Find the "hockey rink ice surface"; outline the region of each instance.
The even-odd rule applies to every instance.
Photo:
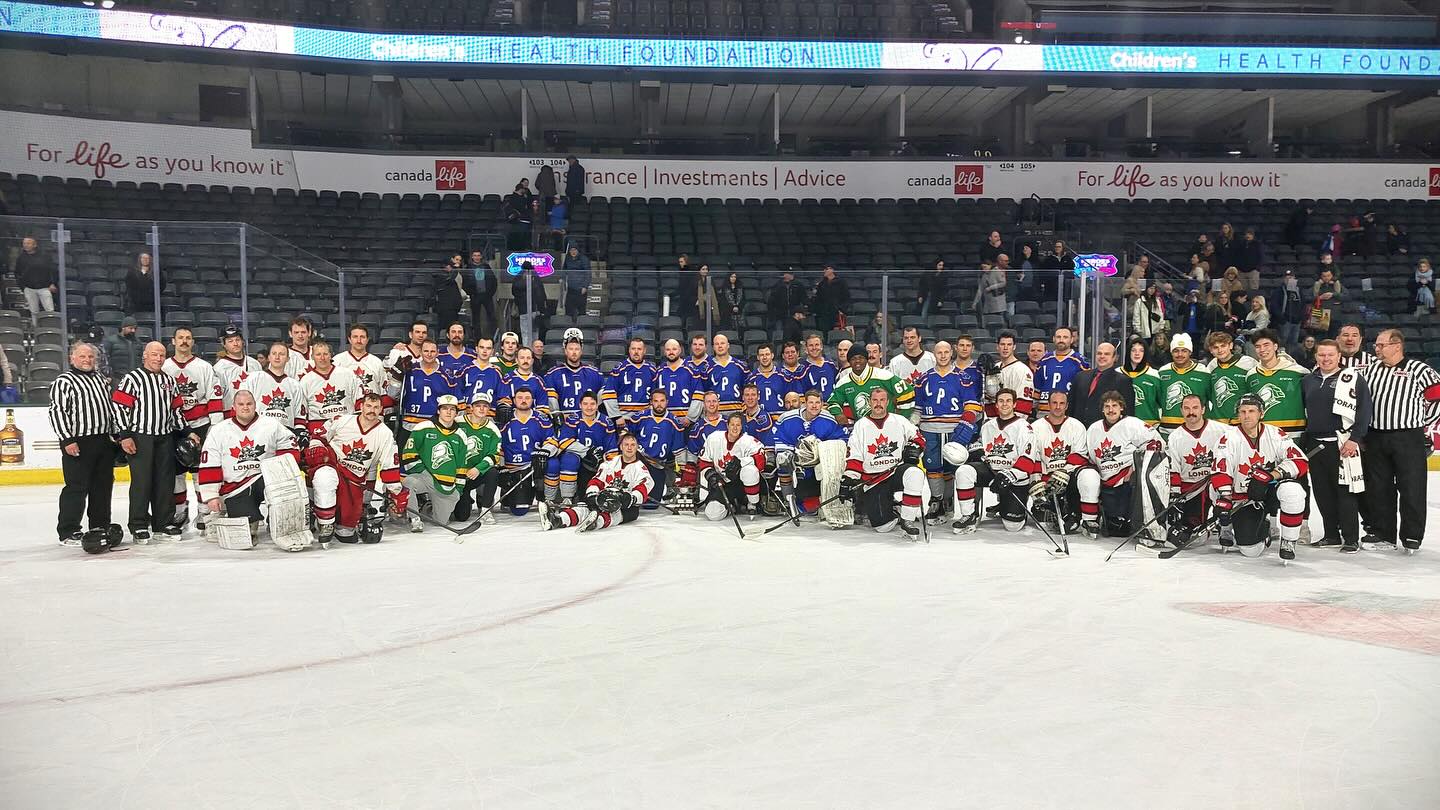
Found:
[[[0,806],[7,808],[954,808],[1440,808],[1440,473],[1430,474],[1430,537],[1419,555],[1306,549],[1285,569],[1272,549],[1258,560],[1193,548],[1166,562],[1127,549],[1102,562],[1115,541],[1072,540],[1072,559],[1050,559],[1037,532],[1012,537],[995,528],[956,538],[945,525],[926,546],[864,529],[785,528],[756,543],[737,539],[732,525],[646,512],[638,524],[585,536],[502,520],[459,543],[433,526],[420,536],[390,527],[382,544],[289,554],[270,546],[230,553],[196,538],[92,557],[53,542],[56,487],[0,489],[0,689]],[[756,533],[773,520],[741,521]]]

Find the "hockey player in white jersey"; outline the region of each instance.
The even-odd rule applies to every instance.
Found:
[[[1001,332],[997,340],[998,357],[995,362],[996,368],[994,375],[998,387],[995,394],[991,394],[986,415],[994,416],[998,414],[998,409],[994,399],[1000,389],[1008,389],[1015,394],[1014,411],[1028,420],[1034,412],[1034,395],[1033,391],[1034,371],[1025,361],[1015,355],[1016,337],[1014,333],[1007,330]]]
[[[343,416],[331,423],[322,441],[317,441],[304,451],[312,489],[314,510],[320,542],[325,543],[332,535],[342,543],[379,542],[378,522],[357,533],[365,522],[367,503],[378,479],[393,504],[403,497],[398,453],[392,432],[382,422],[383,400],[379,394],[367,391],[362,397],[359,414]],[[403,515],[405,503],[391,509]],[[321,343],[313,347],[317,355]]]
[[[262,371],[262,365],[246,352],[246,340],[236,325],[231,324],[226,326],[221,335],[222,352],[214,364],[214,370],[221,386],[222,398],[222,416],[227,418],[233,415],[233,398],[248,380]]]
[[[1032,456],[1039,465],[1037,478],[1032,482],[1029,493],[1032,500],[1032,512],[1060,510],[1057,519],[1066,533],[1074,530],[1079,525],[1077,471],[1086,464],[1088,452],[1086,429],[1078,420],[1068,415],[1068,392],[1057,390],[1051,392],[1045,417],[1032,424]]]
[[[1217,420],[1208,419],[1206,402],[1198,395],[1192,394],[1183,398],[1181,406],[1184,423],[1167,438],[1167,455],[1169,471],[1168,500],[1151,508],[1154,513],[1172,506],[1169,537],[1174,545],[1187,543],[1189,534],[1202,528],[1211,517],[1214,501],[1212,477],[1216,472],[1221,442],[1234,429]],[[1230,543],[1230,534],[1224,534],[1221,543]]]
[[[1308,460],[1281,429],[1262,423],[1266,403],[1257,395],[1245,394],[1237,408],[1238,424],[1220,442],[1214,483],[1216,491],[1216,508],[1223,538],[1228,531],[1241,553],[1249,557],[1260,556],[1268,544],[1269,522],[1265,517],[1273,515],[1278,522],[1279,554],[1283,562],[1293,561],[1295,546],[1308,505],[1308,494],[1298,480],[1308,474]]]
[[[277,342],[271,344],[267,357],[268,365],[259,373],[248,377],[240,388],[254,394],[257,407],[262,415],[277,419],[287,426],[304,426],[300,416],[302,393],[298,381],[286,373],[286,364],[290,356],[290,348],[283,343]]]
[[[925,439],[907,417],[889,412],[889,390],[881,387],[870,390],[868,411],[864,416],[856,419],[851,430],[846,468],[840,487],[841,499],[854,500],[857,511],[864,514],[875,532],[888,532],[899,526],[909,540],[920,540],[928,492],[925,476],[919,465],[923,456]]]
[[[355,413],[359,404],[358,380],[354,374],[341,369],[332,363],[332,350],[325,341],[315,341],[310,346],[310,360],[312,369],[298,381],[301,392],[301,421],[313,439],[326,439],[330,424],[341,418]]]
[[[1076,476],[1080,503],[1081,529],[1088,537],[1109,536],[1127,537],[1133,530],[1135,487],[1144,485],[1144,481],[1137,481],[1137,462],[1143,470],[1144,453],[1160,453],[1163,446],[1158,432],[1136,417],[1125,415],[1125,398],[1116,391],[1106,391],[1101,398],[1102,418],[1088,428],[1086,444],[1088,465],[1080,468]]]
[[[891,359],[887,367],[890,372],[913,388],[917,387],[920,379],[937,365],[937,356],[924,348],[918,329],[913,326],[907,326],[902,329],[902,352]]]
[[[983,488],[992,488],[997,495],[999,515],[1007,531],[1019,531],[1026,523],[1025,503],[1028,497],[1028,486],[1040,468],[1031,454],[1033,440],[1031,424],[1015,410],[1017,399],[1015,391],[1002,387],[993,398],[998,416],[984,420],[980,429],[979,457],[974,460],[958,441],[948,442],[945,448],[946,461],[957,465],[955,480],[956,500],[953,529],[958,534],[973,532],[977,528],[981,513],[981,499],[979,495]]]
[[[348,350],[334,357],[333,362],[338,368],[350,372],[357,380],[357,396],[362,396],[365,392],[374,393],[382,397],[382,406],[386,409],[393,408],[394,402],[385,400],[387,376],[383,361],[380,357],[369,352],[370,334],[368,327],[361,324],[354,324],[348,332]]]
[[[260,462],[284,454],[297,455],[292,428],[278,420],[258,413],[254,397],[247,389],[235,394],[233,417],[213,426],[207,435],[201,454],[199,479],[201,496],[213,514],[248,518],[253,538],[258,537],[261,514],[260,505],[266,501]]]
[[[620,439],[619,454],[603,462],[586,487],[582,504],[565,507],[557,506],[541,501],[539,507],[542,531],[572,526],[581,532],[607,528],[635,521],[639,517],[641,504],[649,497],[653,484],[649,469],[640,457],[638,440],[634,434],[626,433]]]
[[[745,431],[745,416],[737,412],[727,415],[724,430],[710,433],[706,438],[699,457],[701,470],[698,502],[702,513],[712,521],[724,520],[734,509],[736,513],[747,513],[753,518],[759,506],[761,485],[760,478],[765,462],[765,447],[759,440]]]
[[[186,478],[187,472],[195,477],[199,507],[197,513],[197,527],[203,532],[208,509],[198,495],[198,462],[205,437],[211,425],[224,419],[222,383],[211,364],[193,354],[194,341],[191,329],[180,325],[173,332],[174,354],[163,363],[162,371],[173,379],[176,393],[182,400],[180,411],[186,427],[176,435],[176,473],[174,483],[174,499],[176,514],[173,525],[183,528],[189,517]]]

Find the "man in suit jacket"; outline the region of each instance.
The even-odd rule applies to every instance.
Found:
[[[1124,398],[1127,415],[1134,415],[1135,397],[1133,384],[1129,376],[1115,366],[1116,348],[1112,343],[1101,343],[1097,348],[1094,368],[1078,372],[1071,383],[1070,396],[1072,416],[1088,427],[1103,417],[1101,398],[1107,391],[1115,390]]]

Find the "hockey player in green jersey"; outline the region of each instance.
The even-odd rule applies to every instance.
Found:
[[[1236,350],[1232,336],[1225,332],[1216,330],[1207,337],[1206,344],[1213,359],[1205,366],[1211,377],[1211,390],[1209,400],[1206,404],[1206,418],[1229,425],[1237,424],[1236,409],[1240,398],[1248,389],[1247,377],[1256,366],[1254,359]]]
[[[1183,424],[1181,405],[1185,397],[1193,394],[1208,402],[1211,394],[1211,378],[1209,372],[1198,365],[1193,359],[1193,342],[1189,335],[1182,332],[1174,335],[1170,341],[1172,362],[1162,367],[1158,373],[1160,382],[1159,391],[1160,428],[1164,435]]]
[[[1255,332],[1252,339],[1259,361],[1247,377],[1246,393],[1257,395],[1265,405],[1262,421],[1266,424],[1280,428],[1291,434],[1302,433],[1307,423],[1302,390],[1302,380],[1310,372],[1281,350],[1276,333],[1267,329]]]
[[[413,494],[430,496],[433,519],[442,524],[449,521],[464,490],[464,481],[468,476],[469,448],[457,425],[458,401],[453,395],[443,395],[437,398],[436,421],[419,423],[411,430],[401,458],[408,472],[402,480],[403,489]],[[411,498],[410,527],[412,532],[422,531],[423,527],[419,512],[421,505]]]
[[[837,374],[834,388],[828,402],[828,408],[843,427],[853,424],[869,412],[869,394],[873,389],[884,388],[889,393],[890,411],[909,419],[914,407],[914,390],[904,381],[886,369],[869,367],[866,349],[857,343],[847,353],[848,370]]]
[[[1148,347],[1145,340],[1133,337],[1129,342],[1127,350],[1127,358],[1123,367],[1124,373],[1131,378],[1135,397],[1133,415],[1152,427],[1158,424],[1160,416],[1159,404],[1160,400],[1160,382],[1158,372],[1148,364]]]
[[[486,391],[479,391],[458,426],[458,432],[464,438],[468,451],[467,461],[468,469],[464,491],[453,513],[454,520],[469,521],[472,506],[477,505],[482,512],[482,523],[488,525],[495,522],[491,507],[494,501],[501,452],[499,431],[491,418],[492,395]]]

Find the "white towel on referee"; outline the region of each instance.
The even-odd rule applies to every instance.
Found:
[[[1357,372],[1353,369],[1347,368],[1341,370],[1337,379],[1333,399],[1333,412],[1339,417],[1342,427],[1337,433],[1338,446],[1342,449],[1346,442],[1350,440],[1350,430],[1353,425],[1357,408]],[[1342,455],[1339,459],[1339,483],[1349,489],[1351,493],[1357,494],[1365,491],[1363,468],[1360,456],[1346,457]]]

